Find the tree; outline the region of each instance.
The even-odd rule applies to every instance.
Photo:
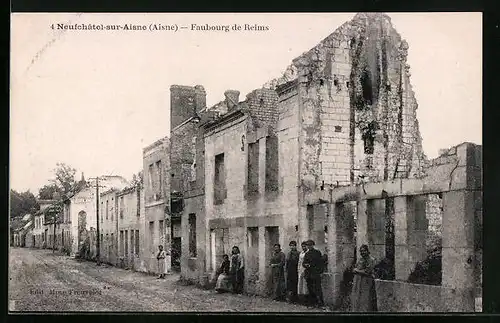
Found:
[[[50,220],[55,219],[57,220],[59,215],[62,213],[63,209],[63,205],[61,202],[57,202],[48,206],[44,211],[45,220],[48,221],[52,221]]]
[[[49,185],[44,185],[43,187],[39,189],[39,191],[38,195],[40,199],[45,200],[49,200],[54,198],[54,194],[59,191],[58,190],[57,186],[53,184],[47,184]]]
[[[71,190],[76,183],[75,179],[76,169],[64,163],[57,163],[54,172],[55,177],[49,181],[57,188],[57,192],[62,195],[67,195]]]
[[[141,171],[136,174],[133,174],[132,179],[130,183],[131,188],[132,187],[136,187],[138,186],[142,187],[143,183],[143,172]]]
[[[39,210],[39,206],[37,201],[35,197],[29,190],[25,192],[20,193],[16,191],[11,189],[10,194],[10,217],[14,218],[23,216],[28,213],[34,213]]]

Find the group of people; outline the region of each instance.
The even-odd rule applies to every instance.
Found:
[[[297,244],[294,240],[289,243],[290,250],[287,256],[283,253],[279,244],[275,244],[273,253],[269,264],[271,271],[271,279],[273,299],[277,301],[283,301],[287,300],[287,295],[290,302],[299,302],[313,306],[324,306],[323,295],[321,285],[321,275],[325,268],[326,264],[326,257],[318,250],[314,248],[314,241],[309,240],[302,243],[302,252],[297,251]],[[217,278],[215,290],[219,292],[230,291],[234,293],[242,293],[244,281],[244,265],[242,256],[238,247],[234,245],[231,256],[223,255],[222,263],[216,272]]]
[[[237,246],[233,246],[230,258],[227,254],[223,254],[223,260],[220,267],[217,269],[216,273],[218,276],[215,288],[217,292],[231,291],[236,294],[239,294],[243,292],[244,278],[244,263],[239,249]]]
[[[290,249],[287,255],[281,250],[280,244],[275,244],[273,253],[270,260],[272,293],[273,299],[277,301],[286,301],[304,304],[309,306],[324,307],[324,302],[321,281],[321,275],[325,270],[328,262],[327,255],[315,248],[314,240],[309,240],[301,243],[301,251],[297,251],[297,242],[292,240],[289,244]],[[361,245],[360,250],[360,256],[352,271],[354,275],[351,293],[351,312],[371,312],[376,311],[376,303],[374,277],[375,260],[369,255],[368,245]],[[244,264],[239,248],[235,245],[232,249],[231,257],[224,255],[222,263],[216,272],[218,276],[215,289],[219,292],[230,291],[237,294],[242,293],[244,281]]]
[[[290,250],[286,256],[281,250],[281,246],[277,243],[274,247],[274,253],[271,259],[272,276],[273,296],[274,300],[281,301],[287,300],[294,303],[302,303],[307,305],[320,307],[324,306],[323,294],[321,283],[321,275],[326,268],[327,262],[326,254],[322,255],[320,251],[314,247],[316,245],[312,239],[301,243],[301,252],[297,251],[297,242],[292,240],[289,244]]]

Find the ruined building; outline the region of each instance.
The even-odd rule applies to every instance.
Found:
[[[334,188],[411,178],[424,178],[428,163],[422,149],[422,141],[416,116],[417,104],[411,87],[409,67],[406,62],[408,45],[394,29],[388,16],[383,14],[357,14],[353,19],[343,25],[313,48],[294,60],[282,76],[251,92],[240,102],[239,91],[227,90],[223,101],[212,107],[206,107],[205,92],[202,86],[191,87],[175,85],[171,87],[171,140],[172,218],[179,217],[181,232],[180,265],[183,278],[201,284],[208,284],[210,275],[220,263],[223,254],[229,254],[233,245],[239,246],[245,260],[245,292],[264,295],[269,293],[269,263],[274,242],[286,247],[289,241],[314,239],[318,248],[335,259],[343,255],[324,249],[332,244],[328,217],[331,212],[325,198],[311,199],[311,194],[333,192]],[[383,242],[369,245],[376,259],[394,258],[394,232],[385,232],[384,223],[380,221],[374,224],[378,229],[378,239]],[[417,203],[422,210],[428,209],[438,220],[442,213],[438,200],[425,197]],[[358,213],[356,200],[342,206],[352,223],[351,237],[355,234]],[[343,261],[354,258],[355,243]],[[386,206],[382,199],[372,203],[380,209]]]

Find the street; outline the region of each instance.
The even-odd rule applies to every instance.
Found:
[[[179,274],[167,275],[166,280],[159,280],[154,276],[143,274],[106,265],[98,266],[94,263],[81,261],[44,249],[10,248],[9,261],[9,310],[13,311],[62,312],[66,311],[155,312],[209,311],[220,312],[317,312],[322,310],[280,302],[275,302],[269,299],[242,295],[219,294],[212,290],[208,291],[192,286],[185,286],[178,282]]]

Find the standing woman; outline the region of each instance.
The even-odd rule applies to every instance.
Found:
[[[158,264],[159,272],[160,275],[159,275],[158,279],[163,279],[165,278],[166,270],[166,253],[163,249],[163,245],[158,245],[159,251],[157,255]]]
[[[239,294],[243,292],[244,272],[244,267],[243,258],[238,247],[234,245],[232,249],[232,254],[230,262],[230,272],[232,277],[233,293]]]
[[[297,301],[298,274],[298,269],[299,253],[297,250],[297,245],[296,241],[291,241],[289,244],[290,250],[287,257],[285,266],[286,272],[286,277],[287,279],[286,284],[287,290],[289,294],[289,299],[292,303]]]
[[[303,266],[304,257],[307,251],[307,247],[305,242],[302,242],[301,245],[302,250],[299,255],[298,266],[298,286],[297,290],[299,301],[304,302],[307,298],[308,292],[307,283],[305,277],[305,269]]]
[[[374,278],[373,271],[375,266],[375,262],[374,258],[370,256],[368,246],[363,244],[360,248],[360,258],[353,270],[354,275],[351,299],[351,311],[356,312],[372,312],[376,311],[376,300]]]
[[[270,262],[272,275],[273,299],[277,301],[283,301],[285,298],[285,282],[284,271],[286,256],[281,250],[280,244],[274,244],[274,252]]]

